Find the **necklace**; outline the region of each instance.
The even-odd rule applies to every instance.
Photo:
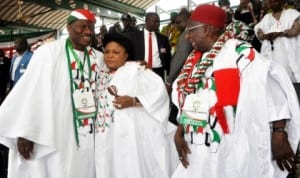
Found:
[[[223,46],[226,41],[232,37],[232,33],[227,31],[221,35],[215,43],[212,48],[205,56],[201,58],[200,52],[195,51],[195,50],[190,54],[181,71],[178,78],[179,79],[177,84],[178,86],[177,90],[185,95],[192,93],[196,92],[195,91],[198,87],[200,82],[206,71],[213,63],[214,58],[215,58]]]

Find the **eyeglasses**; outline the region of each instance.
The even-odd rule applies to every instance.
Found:
[[[201,24],[188,28],[185,29],[186,33],[188,33],[193,30],[201,27],[205,25],[206,24]]]

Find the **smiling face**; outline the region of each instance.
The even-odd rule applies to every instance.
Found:
[[[208,29],[208,25],[204,24],[191,20],[189,20],[186,29],[187,33],[186,34],[186,39],[192,44],[193,48],[199,51],[204,52],[208,51],[210,48],[208,40],[208,35],[207,31]]]
[[[128,54],[123,46],[116,42],[112,41],[108,43],[107,43],[104,49],[104,61],[107,66],[110,70],[111,72],[115,71],[120,67],[125,64],[126,61],[128,57]]]
[[[70,39],[74,49],[81,50],[79,51],[84,51],[85,47],[87,47],[92,42],[92,38],[95,34],[94,25],[96,25],[92,22],[87,20],[77,20],[67,26],[67,31],[68,29]]]

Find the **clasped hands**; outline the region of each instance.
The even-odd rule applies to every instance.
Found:
[[[281,37],[285,34],[282,32],[273,32],[265,34],[263,32],[260,28],[257,33],[258,38],[261,40],[267,40],[272,41],[276,39],[277,37]]]
[[[263,33],[262,29],[258,29],[257,34],[258,39],[263,40],[267,40],[272,41],[278,37],[284,37],[291,38],[296,36],[300,34],[300,24],[299,19],[295,21],[293,25],[290,29],[287,29],[281,32],[274,32],[266,34]]]

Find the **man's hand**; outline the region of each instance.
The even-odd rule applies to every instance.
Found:
[[[33,142],[21,137],[20,136],[17,140],[17,147],[19,152],[23,157],[23,158],[27,160],[30,159],[30,154],[31,154],[33,150],[34,144]]]
[[[258,29],[257,34],[258,39],[263,40],[273,41],[274,40],[278,37],[279,37],[283,36],[283,32],[275,32],[264,34],[262,30],[260,29]]]
[[[184,167],[187,168],[189,164],[187,157],[187,154],[190,154],[191,152],[189,148],[188,147],[187,143],[184,139],[184,135],[183,137],[184,131],[183,126],[179,124],[177,128],[177,130],[175,134],[174,139],[176,147],[179,157],[180,160]]]
[[[297,158],[292,149],[288,140],[288,137],[286,132],[282,131],[277,131],[272,133],[271,147],[273,156],[273,159],[275,159],[279,168],[283,171],[284,171],[284,169],[288,170],[289,172],[293,171],[296,167],[296,162]]]
[[[274,32],[266,34],[268,36],[267,40],[272,41],[276,39],[277,37],[281,37],[283,34],[283,32]]]

